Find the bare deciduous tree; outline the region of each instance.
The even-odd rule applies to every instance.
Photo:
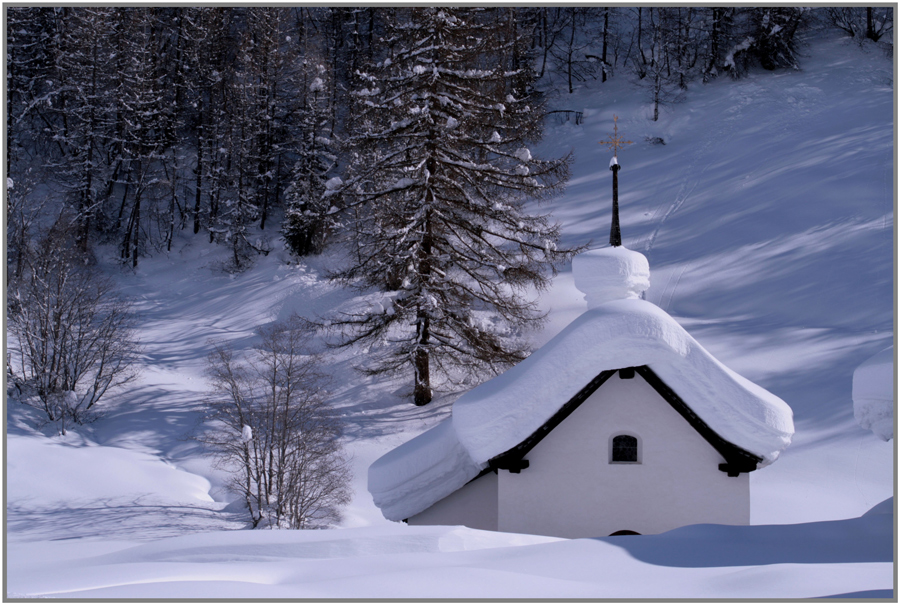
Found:
[[[306,348],[310,330],[308,322],[295,315],[289,320],[259,330],[262,341],[259,347],[242,358],[237,358],[233,350],[225,344],[216,344],[207,364],[212,393],[206,402],[209,429],[198,438],[211,447],[222,468],[231,471],[231,487],[243,496],[254,527],[280,527],[298,529],[327,527],[341,518],[340,509],[350,498],[349,481],[351,475],[348,460],[341,449],[339,423],[325,401],[324,376],[317,371],[317,359]]]
[[[137,375],[134,363],[139,353],[129,302],[116,294],[112,282],[87,265],[71,234],[73,221],[64,216],[37,243],[22,277],[10,285],[9,292],[9,330],[15,341],[16,354],[8,358],[8,370],[23,402],[46,413],[49,420],[56,422],[61,434],[65,434],[69,422],[81,423],[87,419],[87,413],[109,390],[127,383]]]

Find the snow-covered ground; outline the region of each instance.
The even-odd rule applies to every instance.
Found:
[[[331,361],[333,402],[346,422],[347,446],[353,456],[355,495],[340,529],[321,531],[251,531],[200,444],[189,439],[205,389],[203,370],[211,339],[227,339],[238,349],[253,343],[255,327],[291,315],[319,316],[347,302],[350,295],[321,279],[326,257],[288,264],[286,254],[271,254],[246,273],[230,276],[220,269],[226,253],[186,234],[169,253],[143,260],[135,273],[108,264],[126,294],[137,299],[146,362],[139,382],[104,403],[104,417],[61,438],[13,399],[7,404],[7,596],[100,598],[569,597],[793,598],[838,595],[891,597],[893,585],[893,500],[860,517],[894,494],[894,442],[883,442],[855,422],[851,397],[853,369],[892,343],[894,278],[893,65],[879,53],[833,36],[816,39],[802,70],[752,74],[743,80],[696,84],[654,124],[642,96],[620,77],[552,100],[554,108],[584,111],[584,124],[551,125],[539,151],[549,155],[575,149],[573,176],[566,194],[544,207],[563,223],[564,243],[605,245],[609,232],[610,178],[608,153],[597,142],[611,132],[613,113],[625,138],[636,142],[619,154],[623,244],[648,256],[652,273],[647,299],[669,312],[720,361],[785,400],[794,409],[795,439],[777,462],[751,475],[751,527],[694,526],[659,535],[573,540],[483,532],[464,528],[410,527],[385,521],[366,490],[366,471],[372,460],[446,418],[457,393],[445,393],[423,409],[408,404],[407,385],[366,378],[352,372],[354,352],[341,352]],[[540,299],[550,322],[533,340],[542,345],[587,308],[567,266]]]
[[[332,598],[630,598],[715,598],[891,597],[892,553],[892,505],[883,515],[877,512],[858,519],[782,526],[689,526],[657,536],[629,536],[574,540],[481,531],[460,527],[377,527],[312,531],[250,531],[202,533],[144,543],[101,541],[66,541],[48,549],[44,543],[18,544],[8,567],[12,597],[40,595],[53,598],[114,599],[130,597],[159,598],[327,599]]]

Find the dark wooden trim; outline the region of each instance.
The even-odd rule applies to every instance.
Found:
[[[609,378],[615,374],[617,370],[608,370],[600,373],[566,403],[546,422],[531,435],[514,447],[488,460],[489,468],[510,469],[518,464],[517,461],[523,458],[529,451],[566,418]]]
[[[726,459],[726,468],[719,467],[730,476],[735,477],[741,472],[750,472],[756,470],[758,464],[762,461],[761,457],[755,455],[724,439],[713,430],[667,385],[647,365],[636,367],[637,372],[678,412],[690,423],[692,427]]]
[[[619,375],[621,379],[633,379],[635,375],[635,367],[629,367],[627,368],[623,368],[619,369]]]
[[[523,470],[529,468],[530,463],[527,459],[521,458],[517,460],[511,460],[505,468],[511,473],[518,474]]]
[[[528,466],[528,461],[523,459],[525,455],[565,419],[606,381],[618,371],[627,370],[636,371],[666,401],[713,447],[725,458],[726,463],[719,465],[719,469],[727,473],[729,477],[736,477],[742,472],[752,472],[763,459],[724,439],[713,430],[669,387],[647,365],[634,367],[603,371],[599,374],[566,403],[546,422],[533,433],[516,446],[490,459],[487,467],[474,480],[492,470],[507,469],[516,473]]]

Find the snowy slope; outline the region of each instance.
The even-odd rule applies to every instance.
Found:
[[[893,439],[894,433],[895,382],[894,377],[894,349],[892,345],[861,364],[853,373],[853,392],[854,416],[862,428],[872,430],[875,435],[886,441]]]
[[[879,444],[855,425],[851,400],[852,372],[862,361],[892,343],[894,278],[893,153],[894,122],[892,66],[877,50],[861,49],[850,41],[831,36],[812,41],[801,71],[758,73],[738,82],[718,81],[690,88],[685,103],[670,106],[654,124],[639,92],[611,87],[603,97],[588,95],[558,101],[586,113],[583,127],[568,126],[546,146],[557,151],[575,144],[576,162],[567,194],[553,206],[554,215],[564,221],[564,237],[573,245],[591,237],[604,242],[608,234],[611,176],[596,142],[612,131],[613,113],[619,116],[619,131],[636,143],[619,153],[620,207],[623,245],[647,255],[653,278],[646,298],[674,316],[711,354],[727,366],[785,400],[793,410],[797,433],[779,462],[751,475],[752,523],[785,523],[855,516],[894,492],[892,444]],[[585,308],[569,274],[562,274],[542,303],[552,310],[551,325],[536,342],[543,344]],[[663,137],[665,145],[650,144],[644,137]],[[593,104],[602,97],[602,110]]]
[[[566,194],[544,207],[563,223],[564,244],[602,243],[608,235],[610,174],[601,141],[612,129],[612,115],[618,115],[620,132],[636,143],[619,153],[623,244],[648,256],[653,277],[647,299],[673,315],[716,359],[790,403],[796,428],[793,443],[776,463],[751,475],[751,521],[760,528],[689,528],[625,543],[622,539],[554,541],[445,528],[408,528],[384,520],[365,488],[366,469],[377,457],[444,420],[457,393],[442,394],[425,409],[407,404],[407,385],[380,382],[352,373],[355,352],[343,352],[332,361],[334,403],[346,422],[356,492],[341,529],[324,532],[221,532],[246,527],[221,474],[187,436],[198,420],[208,339],[230,339],[238,349],[253,341],[253,327],[299,312],[311,317],[357,301],[321,279],[325,257],[290,265],[273,253],[249,272],[231,277],[217,268],[227,254],[185,234],[171,254],[143,260],[136,273],[108,266],[127,294],[138,299],[145,353],[144,373],[131,389],[108,400],[105,417],[60,439],[13,400],[7,403],[7,596],[147,597],[528,596],[808,597],[852,593],[882,597],[893,582],[891,558],[884,551],[890,516],[856,518],[894,493],[893,447],[856,425],[851,400],[852,370],[893,341],[893,91],[891,63],[879,54],[833,37],[816,40],[802,71],[752,74],[744,80],[692,86],[684,103],[665,109],[658,124],[647,119],[647,104],[621,77],[551,101],[557,108],[584,110],[585,123],[552,125],[540,150],[549,155],[575,149],[573,176]],[[566,267],[540,302],[550,313],[547,329],[533,337],[536,345],[544,344],[587,308]],[[761,556],[701,562],[701,553],[722,542]],[[690,554],[691,568],[645,558],[642,547]],[[791,548],[750,549],[764,543],[791,544]],[[663,137],[665,145],[650,144],[644,137]]]

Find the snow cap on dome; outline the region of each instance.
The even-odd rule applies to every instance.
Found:
[[[573,257],[573,274],[576,288],[584,294],[589,309],[612,300],[640,298],[641,294],[650,287],[649,263],[644,255],[621,246],[590,250]]]

